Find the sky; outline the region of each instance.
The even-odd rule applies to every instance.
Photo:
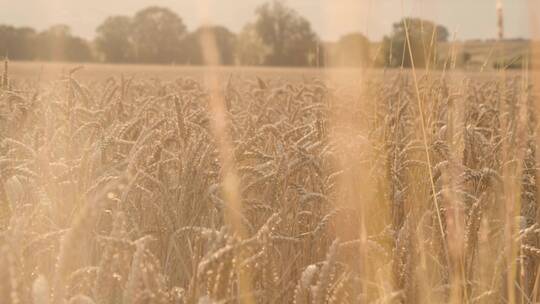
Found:
[[[284,0],[287,4],[310,21],[313,28],[323,40],[336,40],[342,35],[352,32],[363,31],[372,41],[377,41],[390,32],[393,24],[404,16],[415,16],[434,21],[447,27],[452,35],[459,40],[495,38],[497,34],[496,17],[496,0]],[[90,39],[94,37],[96,27],[110,15],[132,15],[137,11],[148,6],[155,5],[168,7],[181,16],[188,29],[192,30],[205,23],[224,25],[235,32],[239,32],[246,23],[254,20],[254,11],[267,0],[0,0],[0,23],[21,26],[29,26],[41,31],[55,24],[66,24],[70,26],[73,34]],[[540,0],[502,0],[504,6],[505,38],[530,38],[530,23],[529,19],[531,3]]]

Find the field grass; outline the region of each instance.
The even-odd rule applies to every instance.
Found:
[[[174,80],[179,77],[190,77],[200,81],[206,73],[216,73],[222,78],[227,78],[231,75],[242,77],[253,77],[257,75],[261,77],[280,78],[284,77],[290,80],[301,80],[305,77],[321,76],[321,72],[316,69],[304,68],[278,68],[256,67],[232,67],[220,66],[213,68],[209,67],[187,66],[163,65],[148,65],[114,64],[76,63],[32,62],[12,62],[10,65],[10,77],[14,80],[42,80],[46,82],[59,79],[69,73],[69,71],[80,66],[84,68],[77,72],[78,79],[82,81],[99,81],[106,77],[119,77],[123,75],[127,77],[135,77],[135,79],[149,79]]]
[[[21,62],[11,62],[9,69],[10,79],[14,82],[20,81],[49,83],[61,79],[67,75],[70,70],[81,68],[77,73],[77,79],[86,82],[102,81],[108,77],[127,77],[142,80],[154,79],[166,81],[171,81],[181,77],[189,77],[201,82],[207,74],[215,74],[225,81],[232,76],[237,78],[252,79],[257,76],[266,79],[298,82],[320,78],[325,78],[326,74],[330,73],[341,82],[348,84],[358,81],[359,74],[377,78],[383,77],[388,74],[393,74],[400,69],[372,69],[368,70],[351,68],[336,68],[332,69],[271,67],[254,67],[220,66],[212,67],[190,66],[113,64],[38,62]],[[500,74],[494,73],[492,69],[481,72],[479,66],[477,69],[459,70],[448,73],[447,77],[461,79],[465,76],[471,78],[480,78],[487,79],[500,78]],[[505,73],[511,76],[520,76],[521,71],[509,70]],[[440,75],[443,71],[430,71],[430,74]]]
[[[536,119],[534,99],[527,73],[483,73],[339,70],[232,68],[89,65],[76,71],[73,64],[12,63],[0,90],[0,298],[4,303],[317,303],[535,303],[538,299],[538,259],[540,255],[537,192]]]
[[[531,41],[518,39],[498,41],[498,40],[487,41],[483,40],[468,40],[464,41],[460,40],[454,41],[450,39],[452,41],[444,42],[440,42],[437,47],[437,55],[441,63],[446,61],[450,62],[454,56],[456,59],[456,66],[458,70],[476,73],[480,71],[493,72],[495,63],[501,61],[507,63],[519,61],[519,57],[530,58],[538,58],[537,52],[532,52]],[[370,48],[370,52],[372,56],[381,56],[381,42],[372,42]],[[467,62],[463,62],[463,55],[467,53],[470,57]]]
[[[502,42],[496,40],[492,41],[461,41],[442,43],[438,46],[439,56],[445,58],[454,51],[459,56],[461,56],[465,53],[469,54],[470,58],[468,64],[463,64],[462,68],[470,70],[478,70],[484,66],[488,69],[493,69],[494,65],[497,61],[501,61],[510,62],[520,57],[531,57],[531,50],[530,46],[531,42],[524,40],[509,40]],[[532,57],[537,58],[537,54],[533,54]]]

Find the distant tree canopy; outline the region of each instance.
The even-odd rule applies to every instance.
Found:
[[[124,16],[113,16],[106,19],[96,30],[97,36],[95,41],[97,49],[103,56],[103,61],[116,63],[123,62],[128,62],[134,60],[134,50],[131,35],[131,30],[133,21],[130,17]]]
[[[18,60],[22,60],[29,59],[34,57],[34,44],[36,36],[36,30],[26,27],[20,28],[16,28],[12,26],[0,25],[0,46],[2,46],[0,57],[2,55],[7,55],[11,58]]]
[[[132,31],[131,35],[137,61],[147,63],[163,63],[184,62],[185,60],[182,50],[182,42],[187,33],[186,28],[181,18],[169,9],[153,6],[142,10],[136,13],[133,19]]]
[[[189,64],[199,65],[204,64],[203,51],[202,47],[204,42],[203,35],[208,34],[215,40],[219,58],[217,58],[221,65],[231,65],[235,64],[235,52],[236,36],[226,28],[222,26],[202,26],[194,32],[188,35],[184,43],[187,54],[187,59]]]
[[[0,58],[4,55],[16,60],[93,61],[117,63],[138,63],[189,64],[198,65],[205,64],[203,57],[204,46],[201,39],[208,32],[215,41],[220,64],[227,65],[239,64],[245,65],[294,66],[322,66],[326,63],[339,66],[364,67],[373,62],[380,66],[387,66],[424,67],[437,61],[437,43],[448,40],[449,33],[446,28],[429,21],[416,18],[406,18],[394,24],[391,33],[385,39],[372,60],[369,41],[362,33],[351,33],[343,36],[336,42],[322,42],[313,30],[309,21],[287,5],[283,0],[269,0],[256,9],[254,21],[245,25],[238,35],[222,26],[203,26],[189,32],[181,17],[168,8],[153,6],[140,10],[132,16],[109,16],[96,29],[96,38],[91,42],[72,34],[71,29],[65,25],[57,25],[40,32],[28,27],[15,27],[7,25],[0,25]]]
[[[92,60],[93,56],[90,46],[84,39],[73,36],[70,29],[67,25],[56,25],[42,32],[38,33],[34,30],[26,27],[18,28],[10,26],[0,25],[0,56],[4,55],[16,60],[43,60],[66,61],[88,61]]]
[[[388,66],[394,66],[413,67],[423,68],[430,64],[434,64],[437,60],[437,56],[436,52],[438,43],[447,41],[449,36],[448,30],[444,27],[429,21],[416,18],[405,18],[398,22],[393,24],[393,31],[390,37],[385,37],[383,41],[383,45],[385,57],[385,64]]]
[[[66,61],[92,61],[92,52],[87,42],[83,39],[72,35],[70,27],[66,25],[56,25],[43,32],[39,33],[37,37],[36,49],[37,51],[37,59],[41,60]]]
[[[97,35],[95,42],[98,51],[105,62],[130,62],[153,63],[184,63],[186,60],[186,53],[183,47],[184,40],[187,35],[187,30],[181,18],[175,13],[167,8],[152,6],[139,11],[132,17],[124,16],[115,16],[107,18],[96,30]]]
[[[336,64],[341,66],[358,67],[364,67],[368,65],[370,58],[370,43],[368,39],[363,34],[359,33],[353,33],[342,36],[337,44]]]
[[[263,65],[266,58],[271,51],[269,47],[265,44],[261,37],[259,36],[253,23],[247,23],[242,30],[238,36],[236,40],[236,59],[239,64],[244,65]]]
[[[287,6],[281,1],[274,0],[259,7],[256,11],[256,15],[255,30],[264,43],[269,47],[271,51],[266,57],[265,64],[269,65],[292,66],[298,66],[307,65],[309,61],[309,55],[315,53],[317,42],[317,36],[313,31],[309,22],[295,11]]]

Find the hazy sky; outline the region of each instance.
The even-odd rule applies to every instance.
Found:
[[[447,26],[451,33],[456,32],[458,39],[485,38],[496,38],[496,25],[495,0],[285,0],[287,4],[295,9],[312,23],[313,28],[326,40],[333,40],[343,34],[354,31],[364,32],[373,40],[378,40],[391,30],[391,24],[406,15],[421,16]],[[0,0],[0,22],[20,26],[29,26],[42,30],[54,24],[63,23],[70,26],[74,34],[89,38],[94,38],[95,29],[107,16],[120,14],[131,15],[139,9],[152,5],[167,6],[180,15],[190,30],[201,24],[205,18],[201,4],[207,3],[206,15],[211,17],[212,23],[224,25],[237,33],[245,23],[253,20],[254,10],[266,0]],[[504,6],[506,37],[529,37],[529,2],[538,0],[503,0]]]

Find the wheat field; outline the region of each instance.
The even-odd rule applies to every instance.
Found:
[[[185,76],[164,80],[122,76],[102,77],[98,80],[79,80],[79,68],[64,71],[55,78],[40,81],[11,78],[7,61],[0,91],[0,298],[3,303],[298,303],[537,303],[539,292],[538,260],[540,256],[537,192],[536,120],[533,89],[527,72],[486,77],[450,73],[422,74],[405,70],[388,71],[375,77],[351,75],[349,86],[324,73],[303,75],[294,80],[267,74],[200,78]]]

